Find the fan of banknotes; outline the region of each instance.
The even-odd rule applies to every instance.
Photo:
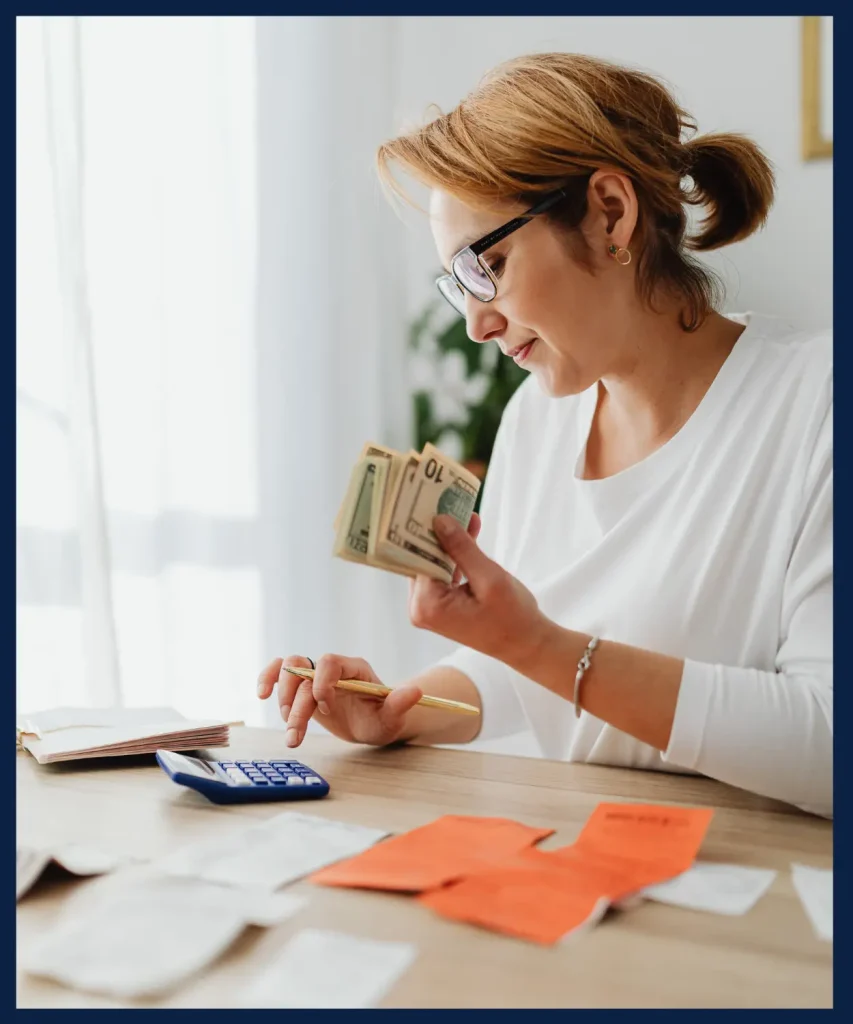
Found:
[[[480,489],[480,479],[427,442],[420,454],[412,450],[405,454],[378,444],[366,443],[352,472],[346,495],[335,522],[334,556],[409,576],[424,575],[450,583],[456,565],[442,549],[432,529],[435,515],[450,514],[467,528]]]

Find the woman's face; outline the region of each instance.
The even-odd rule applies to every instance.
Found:
[[[485,304],[466,293],[466,320],[468,336],[475,342],[494,341],[506,355],[517,353],[516,361],[535,375],[544,393],[557,397],[581,393],[613,369],[630,345],[628,326],[637,304],[632,267],[620,266],[608,253],[608,244],[626,244],[619,240],[618,219],[628,211],[615,209],[613,201],[592,202],[581,229],[590,249],[585,263],[572,255],[572,238],[539,215],[482,254],[498,280],[497,297]],[[432,196],[430,214],[433,236],[442,264],[447,270],[455,253],[525,211],[513,205],[482,211],[467,206],[458,199],[436,189]],[[621,224],[629,239],[633,224]]]

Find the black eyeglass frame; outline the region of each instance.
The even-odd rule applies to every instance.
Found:
[[[561,189],[547,195],[523,214],[513,219],[457,252],[450,261],[451,273],[439,276],[435,283],[442,297],[459,313],[464,316],[464,312],[456,305],[442,287],[446,282],[453,281],[461,293],[467,292],[480,302],[487,303],[493,301],[497,294],[498,282],[490,267],[482,258],[482,254],[490,248],[526,224],[534,217],[546,211],[566,197],[565,191]],[[468,252],[475,257],[479,265],[492,284],[493,294],[488,298],[482,298],[467,287],[456,274],[454,268],[457,261]]]

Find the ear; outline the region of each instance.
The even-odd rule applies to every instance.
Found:
[[[585,226],[587,238],[595,251],[603,252],[611,245],[628,248],[637,225],[639,210],[637,198],[631,179],[623,173],[615,170],[602,169],[593,173],[589,181],[587,197],[588,209]]]

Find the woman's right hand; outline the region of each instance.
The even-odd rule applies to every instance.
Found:
[[[274,659],[261,673],[258,680],[258,697],[267,700],[276,689],[281,716],[287,724],[286,742],[289,747],[297,747],[304,739],[309,719],[314,717],[331,733],[348,741],[380,746],[397,741],[403,732],[405,716],[423,695],[417,686],[404,686],[397,688],[384,699],[336,689],[334,684],[341,679],[357,679],[375,682],[381,682],[367,662],[362,659],[326,654],[317,661],[314,679],[304,679],[286,672],[285,667],[312,668],[309,659],[298,656]]]

